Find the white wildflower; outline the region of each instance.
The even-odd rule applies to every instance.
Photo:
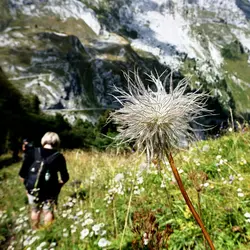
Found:
[[[66,231],[64,234],[63,232],[63,237],[67,238],[69,235],[68,231],[67,233]]]
[[[83,215],[83,211],[80,211],[76,213],[76,216],[80,216]]]
[[[137,180],[138,185],[139,184],[142,184],[143,182],[143,177],[139,177]]]
[[[207,182],[203,184],[204,187],[208,187],[209,186],[209,182],[208,184]]]
[[[88,236],[89,234],[89,229],[86,228],[81,231],[81,235],[80,239],[82,240]]]
[[[219,165],[223,165],[224,164],[224,160],[222,159],[220,159],[219,164]]]
[[[115,182],[119,182],[123,180],[124,178],[124,174],[122,173],[118,173],[114,178]]]
[[[161,188],[165,188],[166,186],[165,182],[162,181],[161,184],[160,188],[161,186]]]
[[[95,235],[98,235],[101,227],[100,228],[100,224],[95,224],[97,225],[92,226],[92,230],[94,231]]]
[[[26,215],[23,219],[24,221],[28,221],[29,219],[28,215],[27,217]]]
[[[98,246],[102,248],[105,247],[109,246],[109,245],[112,243],[104,238],[101,238],[98,242]]]
[[[68,215],[72,213],[72,209],[68,209],[66,212]],[[73,204],[73,203],[72,202],[72,204]]]
[[[21,219],[18,219],[16,220],[16,224],[21,224],[25,221],[24,220],[20,218]]]
[[[90,179],[92,181],[94,181],[96,179],[96,175],[95,174],[91,176]]]
[[[242,190],[243,189],[239,188],[238,187],[237,192],[242,192]]]
[[[26,223],[23,223],[23,226],[24,228],[29,226],[28,223],[24,222]]]
[[[67,206],[72,207],[74,206],[74,204],[71,200],[71,202],[69,202],[68,201]]]
[[[52,247],[56,247],[57,243],[56,242],[52,242],[49,247],[51,248]]]
[[[140,194],[140,190],[134,190],[134,194],[139,195]]]
[[[143,240],[144,245],[148,245],[149,239],[145,238]]]
[[[33,236],[29,242],[29,245],[31,245],[36,241],[41,238],[38,236],[34,236],[34,238]]]
[[[181,174],[185,172],[183,171],[185,170],[181,169],[179,170],[179,174]]]
[[[216,158],[216,160],[219,160],[223,157],[221,155],[217,155]]]
[[[22,226],[20,225],[14,228],[16,232],[20,232],[22,228]]]
[[[250,213],[247,212],[243,215],[247,218],[250,218]]]
[[[39,243],[41,244],[39,245],[41,248],[47,245],[47,242],[41,242],[43,243]]]
[[[106,235],[107,231],[106,230],[102,230],[100,234],[102,236]]]
[[[66,218],[67,217],[67,213],[63,212],[62,215],[63,218]]]
[[[209,145],[208,146],[207,144],[203,146],[202,151],[206,152],[209,151],[210,148]]]
[[[242,181],[245,179],[242,177],[241,177],[237,180]]]
[[[28,246],[30,244],[29,239],[25,239],[27,240],[24,240],[23,245],[24,246]]]
[[[85,220],[82,224],[83,228],[85,225],[89,225],[93,224],[94,220],[93,222],[93,219],[89,218]]]
[[[200,166],[200,162],[199,159],[194,159],[194,162],[196,166]]]
[[[238,193],[238,197],[244,197],[244,193]]]
[[[84,217],[84,219],[87,219],[91,217],[92,216],[91,213],[86,213]]]

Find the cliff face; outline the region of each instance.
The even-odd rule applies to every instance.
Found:
[[[122,74],[122,70],[126,71],[138,67],[144,71],[157,70],[162,71],[167,68],[171,68],[187,76],[192,76],[191,88],[196,88],[201,85],[212,93],[225,110],[235,103],[237,112],[249,112],[250,108],[250,72],[249,68],[250,38],[249,26],[250,4],[243,0],[182,0],[135,0],[131,1],[113,0],[86,1],[72,0],[0,0],[1,5],[0,62],[9,79],[24,92],[31,92],[38,95],[43,109],[85,109],[113,107],[117,106],[112,96],[114,92],[113,86],[126,86]]]

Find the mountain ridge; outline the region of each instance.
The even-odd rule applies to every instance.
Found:
[[[199,0],[179,1],[175,0],[163,1],[146,0],[142,1],[115,1],[111,0],[89,1],[66,0],[60,1],[45,0],[41,1],[35,0],[24,1],[1,0],[1,4],[7,6],[8,16],[5,9],[5,19],[10,21],[1,24],[2,30],[0,37],[1,65],[8,76],[21,90],[39,95],[42,109],[52,109],[56,107],[64,109],[82,109],[86,107],[101,107],[113,105],[114,101],[110,96],[113,92],[113,85],[124,88],[126,84],[121,72],[138,67],[143,71],[157,70],[161,73],[164,69],[169,68],[180,72],[185,76],[192,76],[191,88],[197,88],[203,86],[214,95],[227,110],[231,109],[232,98],[235,103],[235,112],[239,114],[250,112],[249,98],[250,94],[248,72],[250,59],[250,38],[248,14],[246,1],[235,0],[207,1]],[[222,54],[222,50],[229,45],[233,47],[236,40],[244,50],[234,59],[225,58]]]

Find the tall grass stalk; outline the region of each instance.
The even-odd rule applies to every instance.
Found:
[[[201,200],[201,190],[196,190],[197,194],[198,208],[200,217],[202,220],[202,215]],[[206,239],[203,234],[204,245],[204,249],[207,250]]]
[[[117,221],[116,209],[115,200],[115,196],[114,199],[112,201],[112,206],[113,214],[114,228],[114,236],[116,239],[118,234]]]
[[[122,246],[126,230],[128,222],[128,219],[131,207],[132,198],[134,190],[134,184],[132,184],[130,195],[128,204],[127,209],[126,215],[125,219],[124,226],[122,234],[122,237],[120,243],[119,249],[121,250],[122,248]]]

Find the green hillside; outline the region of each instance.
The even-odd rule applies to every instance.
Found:
[[[66,250],[71,249],[193,249],[199,250],[205,249],[204,242],[201,232],[187,208],[170,171],[169,165],[162,164],[160,174],[152,164],[146,172],[143,158],[135,154],[129,155],[120,155],[109,153],[88,153],[78,150],[64,152],[71,178],[64,188],[60,197],[55,223],[49,227],[34,231],[30,229],[28,218],[28,208],[24,190],[17,176],[20,164],[13,165],[0,170],[0,241],[3,249],[50,249]],[[229,132],[224,136],[216,140],[208,140],[193,144],[188,150],[175,154],[176,163],[188,193],[212,238],[217,250],[247,250],[250,246],[250,151],[249,143],[250,133],[246,127],[243,131],[235,133]]]

